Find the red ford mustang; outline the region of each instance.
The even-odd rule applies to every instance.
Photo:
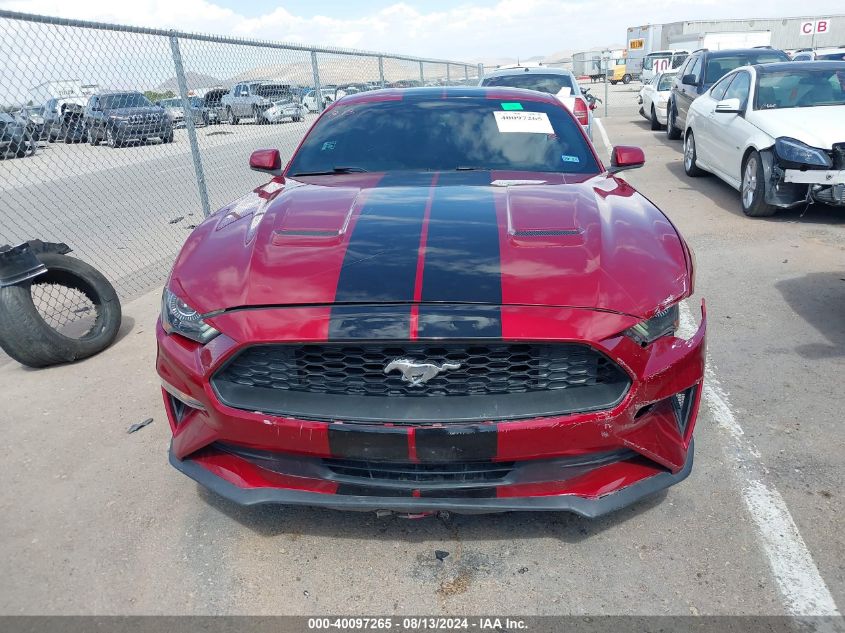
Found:
[[[552,96],[517,89],[426,88],[365,92],[334,103],[313,126],[284,170],[277,150],[255,151],[250,166],[274,174],[271,181],[213,214],[194,231],[180,253],[165,290],[159,327],[157,366],[173,436],[170,459],[174,467],[223,496],[241,504],[274,503],[415,514],[446,510],[469,513],[514,510],[566,510],[597,517],[685,479],[692,467],[694,426],[699,406],[705,355],[705,320],[689,340],[676,336],[680,301],[693,294],[693,254],[667,217],[614,173],[643,163],[640,149],[615,147],[610,169],[604,167],[574,117]]]

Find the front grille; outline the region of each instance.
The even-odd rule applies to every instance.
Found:
[[[155,123],[159,122],[159,115],[155,114],[148,114],[144,115],[131,115],[129,118],[129,122],[132,124],[151,123]]]
[[[447,484],[484,483],[501,481],[511,473],[515,462],[412,463],[371,461],[342,459],[323,459],[323,465],[339,478],[351,478],[375,481],[388,481],[411,484]]]
[[[384,344],[273,344],[250,347],[241,351],[212,377],[212,385],[223,404],[245,410],[279,414],[302,419],[393,422],[397,424],[431,422],[490,421],[548,416],[612,408],[621,401],[631,383],[627,375],[616,363],[589,346],[569,343],[396,343]],[[386,374],[385,368],[398,358],[450,368],[415,386],[405,380],[398,369]]]
[[[388,346],[360,345],[270,345],[247,348],[216,375],[215,380],[278,390],[340,395],[432,397],[521,393],[581,387],[617,381],[622,371],[608,358],[588,347],[574,344],[546,345],[520,344],[464,345],[423,345],[405,344]],[[411,386],[397,369],[386,375],[384,369],[394,359],[408,359],[442,366],[446,363],[461,365],[458,369],[444,371],[420,386]]]

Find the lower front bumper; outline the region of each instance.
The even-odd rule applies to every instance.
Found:
[[[169,459],[172,466],[211,491],[234,503],[245,506],[276,505],[309,506],[348,511],[372,511],[385,510],[400,513],[419,513],[445,511],[463,514],[479,514],[515,511],[567,511],[589,518],[599,517],[630,505],[682,481],[688,477],[693,467],[694,445],[691,441],[683,468],[676,473],[660,472],[607,495],[593,498],[570,494],[516,497],[463,498],[411,497],[384,497],[319,493],[287,488],[242,488],[216,475],[191,458],[180,461],[170,449]]]

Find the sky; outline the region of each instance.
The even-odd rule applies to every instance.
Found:
[[[463,61],[542,56],[561,51],[624,43],[627,26],[693,19],[790,17],[798,15],[795,0],[768,0],[763,8],[750,9],[745,2],[728,3],[720,0],[605,0],[598,2],[583,0],[383,0],[250,0],[0,0],[3,9],[54,16],[283,41],[372,50]],[[816,0],[803,4],[814,16],[842,12],[842,1]]]

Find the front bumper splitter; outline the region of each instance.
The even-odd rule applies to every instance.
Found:
[[[191,459],[179,460],[170,448],[169,459],[172,466],[211,491],[232,502],[243,506],[274,505],[308,506],[347,511],[370,511],[387,510],[399,513],[416,513],[445,511],[463,514],[479,514],[515,511],[567,511],[589,518],[599,517],[630,505],[682,481],[689,476],[693,466],[694,444],[691,440],[683,468],[676,473],[661,472],[607,495],[591,498],[568,494],[524,497],[454,498],[383,497],[331,494],[273,487],[241,488],[212,473]]]

